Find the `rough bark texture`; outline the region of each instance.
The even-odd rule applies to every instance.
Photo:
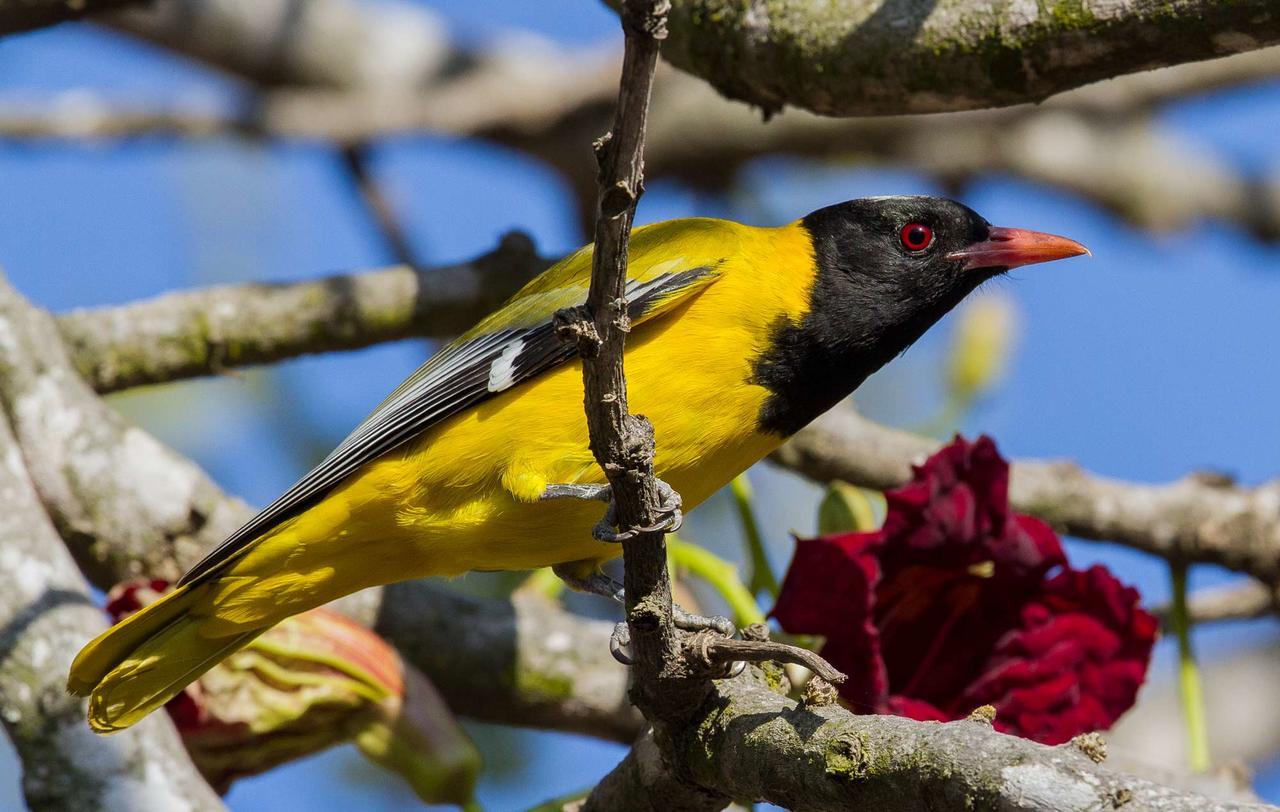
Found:
[[[1074,744],[1050,747],[994,732],[986,722],[921,723],[892,716],[854,716],[837,705],[808,706],[794,702],[747,678],[715,682],[715,695],[677,746],[691,773],[702,784],[715,787],[740,801],[765,800],[788,808],[813,812],[863,809],[887,812],[941,809],[1096,811],[1114,809],[1200,812],[1274,809],[1265,805],[1219,801],[1163,787],[1106,769]]]
[[[725,94],[773,111],[789,104],[827,115],[855,115],[971,109],[1038,100],[1062,90],[1125,73],[1256,49],[1280,39],[1280,14],[1268,0],[1219,3],[1208,0],[1010,0],[984,5],[965,0],[884,3],[879,0],[677,0],[673,5],[666,59],[710,82]],[[440,41],[438,19],[426,9],[401,3],[361,8],[345,0],[306,3],[302,14],[288,0],[184,0],[122,17],[117,26],[257,81],[349,87],[411,87],[433,76],[451,50]]]
[[[1271,0],[1243,0],[1227,3],[1198,0],[1064,0],[976,4],[969,0],[918,2],[775,0],[674,0],[665,55],[670,62],[710,82],[723,94],[775,112],[788,104],[832,116],[976,109],[1039,100],[1067,89],[1122,74],[1250,50],[1280,41],[1280,11]]]
[[[663,518],[663,502],[654,472],[654,434],[649,420],[629,413],[623,361],[625,336],[629,329],[626,298],[628,241],[637,201],[643,190],[643,148],[649,101],[660,42],[666,35],[667,0],[624,0],[621,12],[625,46],[616,114],[611,132],[595,145],[600,171],[591,282],[585,307],[580,314],[566,314],[566,334],[575,338],[583,359],[584,403],[592,452],[608,479],[623,547],[626,621],[633,655],[631,700],[651,724],[660,743],[647,751],[650,770],[642,769],[634,755],[609,774],[583,805],[583,812],[625,810],[633,806],[621,803],[609,787],[639,781],[640,796],[659,797],[666,808],[713,812],[727,806],[729,799],[711,787],[697,787],[678,774],[679,764],[667,761],[662,742],[683,726],[707,693],[709,680],[686,664],[680,637],[673,622],[670,578],[664,530],[652,530]]]
[[[65,693],[64,683],[72,658],[81,645],[106,627],[106,619],[93,603],[89,590],[44,510],[28,472],[28,465],[5,415],[0,413],[0,713],[6,733],[22,761],[22,789],[31,812],[204,812],[224,809],[219,799],[191,764],[171,725],[162,716],[152,719],[109,739],[94,735],[85,723],[85,702]],[[0,378],[20,363],[27,350],[9,307],[0,307]]]
[[[608,654],[612,624],[575,617],[539,595],[516,593],[509,601],[471,598],[427,582],[413,582],[360,593],[337,604],[337,608],[370,626],[395,645],[407,659],[429,676],[455,712],[486,721],[579,733],[629,743],[641,729],[643,719],[627,698],[628,672]]]
[[[547,266],[524,233],[510,233],[493,252],[459,265],[417,270],[402,266],[356,274],[344,274],[300,283],[237,285],[167,295],[123,307],[81,309],[59,316],[58,326],[78,369],[97,391],[105,393],[140,385],[211,374],[249,364],[267,363],[305,353],[363,346],[413,335],[439,337],[457,335],[503,302],[519,286]]]
[[[1171,484],[1147,485],[1097,477],[1068,462],[1015,461],[1012,466],[1009,494],[1014,509],[1042,518],[1064,533],[1088,539],[1114,542],[1166,558],[1219,564],[1274,585],[1280,577],[1280,479],[1254,488],[1242,488],[1216,477],[1191,475]],[[772,457],[773,461],[819,481],[841,480],[876,489],[896,488],[910,478],[912,462],[919,462],[939,447],[939,442],[875,424],[847,409],[836,409],[804,429]]]

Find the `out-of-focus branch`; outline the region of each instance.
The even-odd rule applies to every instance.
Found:
[[[139,2],[139,0],[3,0],[0,4],[0,36],[36,29]]]
[[[379,183],[372,165],[372,149],[370,144],[352,144],[341,149],[342,162],[354,187],[385,246],[396,263],[409,268],[422,267],[389,197]]]
[[[453,56],[443,24],[435,14],[420,5],[396,0],[367,3],[344,0],[170,0],[103,16],[99,22],[262,85],[291,84],[351,88],[417,88],[431,81]]]
[[[1252,619],[1266,616],[1277,612],[1280,602],[1275,590],[1257,581],[1248,582],[1207,589],[1191,594],[1188,600],[1188,611],[1192,623],[1210,623],[1222,621]],[[1152,610],[1166,624],[1170,607],[1166,605]]]
[[[836,6],[800,4],[744,5],[734,0],[678,0],[674,5],[668,60],[711,82],[724,94],[775,112],[788,104],[830,115],[941,111],[996,106],[1039,100],[1063,90],[1121,74],[1257,49],[1280,39],[1280,21],[1267,0],[1223,4],[1194,0],[1132,0],[1104,5],[1095,3],[1064,11],[1055,6],[978,8],[967,0],[948,0],[907,9],[885,7],[874,0],[842,0]],[[394,0],[371,5],[342,0],[317,0],[303,5],[286,0],[182,0],[114,17],[111,25],[263,84],[291,83],[343,87],[419,88],[439,75],[442,64],[456,53],[445,43],[437,17],[421,7]]]
[[[736,0],[674,0],[666,59],[713,84],[724,95],[775,112],[790,104],[829,116],[965,110],[1037,101],[1059,92],[1117,75],[1252,50],[1280,41],[1280,17],[1270,0],[1251,0],[1227,4],[1203,0],[1123,0],[1109,3],[978,5],[968,0],[945,0],[917,5],[885,4],[877,0],[839,0],[833,3],[743,3]]]
[[[491,252],[466,263],[440,268],[416,270],[403,266],[296,283],[228,286],[168,295],[122,307],[75,310],[58,317],[58,327],[79,370],[98,392],[109,392],[144,384],[168,381],[315,352],[360,346],[412,336],[440,337],[458,334],[506,299],[518,286],[547,267],[525,234],[511,233]]]
[[[1273,585],[1280,579],[1280,479],[1251,489],[1194,474],[1172,484],[1148,485],[1097,477],[1068,462],[1015,461],[1012,465],[1009,496],[1015,510],[1040,517],[1065,533],[1087,539],[1115,542],[1165,558],[1220,564]],[[911,465],[939,448],[937,441],[875,424],[848,409],[836,409],[804,429],[772,457],[772,461],[819,481],[840,480],[880,490],[900,486],[911,477]]]
[[[176,809],[213,812],[225,808],[188,759],[168,720],[157,717],[115,737],[96,737],[85,724],[85,702],[67,694],[63,684],[75,651],[107,626],[103,614],[94,607],[88,588],[45,512],[27,471],[5,409],[0,408],[0,591],[0,719],[22,762],[22,785],[31,812],[78,812],[90,809],[118,812],[165,812]],[[23,314],[5,288],[0,288],[0,376],[20,362]]]
[[[670,69],[659,70],[649,129],[646,170],[651,178],[673,177],[702,188],[723,189],[743,165],[765,153],[912,166],[958,184],[986,172],[1015,174],[1068,189],[1143,227],[1172,230],[1201,218],[1220,218],[1267,237],[1280,236],[1280,176],[1252,177],[1207,152],[1185,144],[1152,123],[1150,112],[1173,99],[1280,74],[1280,47],[1222,59],[1129,76],[1062,94],[1043,106],[921,117],[832,119],[792,110],[765,123],[747,106],[723,100],[703,82]],[[355,146],[389,134],[426,130],[491,140],[532,155],[561,170],[576,192],[586,222],[594,213],[595,173],[580,157],[581,148],[609,124],[617,60],[605,52],[561,53],[527,44],[498,48],[467,69],[421,93],[282,89],[264,95],[260,103],[234,115],[205,109],[129,110],[79,93],[47,107],[0,106],[0,136],[15,138],[64,137],[136,137],[144,134],[195,137],[229,133],[317,139]]]

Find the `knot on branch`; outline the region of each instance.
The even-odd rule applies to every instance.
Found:
[[[1102,763],[1107,759],[1108,751],[1105,739],[1098,732],[1092,732],[1078,735],[1071,739],[1069,743],[1095,763]]]
[[[664,40],[668,37],[667,18],[671,8],[670,0],[622,0],[620,15],[624,33],[628,36],[643,36],[658,41]]]
[[[801,699],[804,705],[808,707],[823,707],[835,705],[838,701],[838,692],[834,686],[820,676],[815,676],[806,683]]]
[[[553,315],[553,328],[557,337],[562,341],[573,345],[582,358],[593,358],[599,355],[602,344],[602,340],[586,307],[582,305],[560,309]]]
[[[966,717],[966,721],[973,722],[989,726],[993,726],[997,713],[996,707],[987,703],[976,708]]]
[[[637,181],[634,187],[626,180],[619,180],[602,190],[600,198],[600,217],[612,219],[628,214],[632,209],[643,192],[643,182]]]

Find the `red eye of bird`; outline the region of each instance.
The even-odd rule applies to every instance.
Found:
[[[920,223],[910,223],[903,227],[900,233],[900,239],[903,246],[908,250],[914,252],[923,251],[931,245],[934,237],[932,229],[927,225]]]

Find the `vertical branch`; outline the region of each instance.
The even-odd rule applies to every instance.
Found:
[[[625,51],[613,130],[595,144],[600,173],[591,284],[586,306],[587,323],[576,324],[583,359],[585,404],[592,451],[611,484],[620,529],[652,527],[659,519],[661,500],[653,470],[654,443],[652,427],[644,417],[629,413],[623,364],[623,349],[628,326],[625,297],[628,240],[637,202],[643,190],[643,144],[649,100],[660,40],[664,37],[668,0],[633,0],[623,5],[622,20],[625,36]],[[641,532],[623,542],[627,617],[635,659],[634,702],[651,721],[671,704],[673,687],[665,687],[680,665],[680,644],[672,621],[670,586],[663,532]]]

